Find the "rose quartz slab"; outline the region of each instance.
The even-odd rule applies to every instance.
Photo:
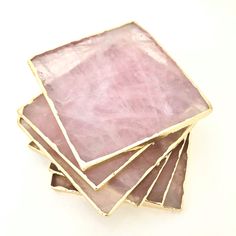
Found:
[[[176,169],[173,171],[171,176],[166,174],[164,178],[167,178],[167,182],[170,182],[169,186],[165,190],[167,193],[163,205],[164,207],[171,208],[180,209],[182,201],[183,193],[183,185],[185,177],[187,161],[187,151],[188,143],[186,143],[178,159],[178,163]],[[148,189],[152,194],[152,186],[150,190],[150,187],[154,181],[155,182],[159,175],[161,168],[157,171],[157,167],[152,170],[143,180],[131,193],[127,198],[131,202],[138,206],[139,206],[142,201],[145,201]],[[65,176],[61,175],[61,173],[54,164],[51,164],[50,167],[55,173],[52,175],[51,186],[55,189],[63,191],[75,193],[80,194],[76,189],[71,183]],[[166,163],[170,162],[170,158],[175,158],[180,151],[181,145],[178,145],[172,152],[170,157],[167,160],[163,159],[159,166],[163,168]],[[156,192],[157,196],[157,200],[159,193],[162,200],[163,194],[160,192]],[[160,204],[160,202],[152,202],[156,204]],[[172,162],[173,167],[176,165]],[[153,179],[153,177],[156,173],[156,175]]]
[[[147,193],[155,179],[156,179],[158,175],[161,171],[164,165],[166,164],[167,158],[166,158],[161,161],[159,165],[154,168],[141,182],[128,196],[127,199],[131,202],[137,205],[140,205],[147,194]],[[51,163],[49,169],[53,174],[52,173],[51,187],[57,190],[69,192],[74,192],[79,193],[69,180],[68,180],[56,166],[55,164]],[[34,142],[30,143],[31,148],[37,151],[39,151],[40,150]],[[42,150],[41,153],[43,154]]]
[[[130,148],[174,129],[180,129],[192,123],[210,112],[211,107],[204,99],[196,88],[186,77],[176,64],[163,50],[150,35],[134,22],[106,32],[71,43],[35,56],[29,63],[34,73],[41,84],[42,89],[75,157],[83,169],[112,157]]]
[[[139,155],[147,146],[138,151],[129,151],[116,156],[115,158],[105,161],[94,166],[84,171],[82,171],[69,146],[50,109],[46,100],[43,95],[40,95],[27,105],[23,107],[20,115],[26,119],[42,133],[41,137],[43,137],[45,141],[49,143],[51,147],[55,149],[72,166],[78,174],[94,188],[98,188],[108,181],[113,177],[120,171],[131,161]]]
[[[146,201],[152,204],[165,206],[164,207],[180,209],[181,207],[183,192],[183,185],[185,177],[187,161],[187,151],[189,140],[189,138],[187,138],[182,151],[181,155],[176,155],[171,159],[167,163],[163,169],[157,180],[154,185],[149,195],[147,196]]]
[[[39,134],[32,129],[29,124],[22,119],[19,120],[19,124],[22,128],[39,147],[46,153],[50,159],[57,167],[70,181],[78,191],[82,193],[97,210],[103,215],[107,215],[114,211],[126,198],[129,194],[152,170],[156,166],[160,160],[160,158],[164,158],[166,154],[170,151],[170,146],[172,143],[171,150],[181,141],[183,137],[185,137],[188,131],[181,130],[168,136],[169,138],[163,139],[146,149],[139,157],[134,160],[113,178],[101,188],[96,191],[83,180],[65,160],[42,139]]]

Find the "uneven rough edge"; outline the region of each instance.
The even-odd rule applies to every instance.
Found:
[[[104,215],[107,215],[114,211],[126,198],[128,195],[143,179],[155,166],[159,157],[163,158],[168,152],[174,148],[189,131],[188,130],[179,134],[179,139],[177,134],[173,134],[172,140],[170,140],[171,145],[164,143],[152,146],[146,150],[143,154],[142,158],[137,158],[120,173],[106,184],[104,187],[95,191],[84,181],[83,181],[69,165],[53,150],[43,140],[22,118],[19,122],[23,129],[45,153],[48,153],[50,158],[70,181],[92,204],[98,211]],[[174,144],[173,138],[177,140]],[[127,175],[129,177],[127,180]]]
[[[135,205],[138,206],[140,205],[147,194],[150,188],[157,177],[161,173],[162,169],[166,163],[166,162],[168,158],[168,154],[167,157],[161,161],[159,165],[154,168],[132,192],[128,195],[127,200],[128,200]]]
[[[116,156],[116,158],[111,159],[90,168],[85,171],[82,171],[71,150],[66,141],[64,136],[57,123],[43,95],[41,95],[36,98],[30,103],[22,108],[20,115],[37,131],[44,140],[46,142],[66,160],[70,165],[89,185],[95,189],[99,188],[107,182],[118,173],[128,164],[133,160],[143,151],[150,145],[147,144],[134,151],[129,151]]]
[[[172,172],[173,178],[169,178],[168,182],[170,182],[169,186],[165,191],[167,192],[165,199],[163,203],[163,207],[170,208],[180,209],[181,207],[183,192],[183,184],[185,176],[186,171],[187,159],[187,147],[186,143],[180,155],[176,170]],[[131,193],[127,198],[130,201],[127,201],[133,203],[136,205],[142,201],[140,200],[145,200],[146,193],[152,182],[157,182],[153,180],[159,177],[159,172],[163,170],[162,168],[173,156],[162,160],[162,163],[151,171],[144,179]],[[65,192],[72,193],[80,194],[67,178],[60,172],[54,164],[50,164],[50,168],[53,172],[51,183],[51,187],[56,190]],[[162,204],[159,202],[151,202],[154,204]],[[35,143],[32,147],[38,149]],[[174,167],[176,163],[172,163]],[[151,178],[155,175],[156,174],[155,178]],[[167,179],[168,177],[166,174],[165,176]],[[150,191],[151,193],[152,189],[151,187]],[[176,150],[177,148],[173,149]]]
[[[179,160],[172,179],[169,185],[169,187],[164,200],[163,201],[163,206],[166,207],[170,208],[181,209],[182,205],[182,200],[184,192],[184,183],[187,165],[187,161],[188,157],[187,151],[189,140],[189,136],[186,142],[187,142],[185,146],[182,154]]]
[[[147,197],[145,203],[151,206],[162,206],[168,208],[181,209],[182,200],[183,194],[183,185],[185,177],[187,161],[187,152],[189,141],[189,134],[184,144],[183,149],[180,156],[176,160],[176,158],[172,160],[172,165],[166,165],[167,169],[165,171],[164,167],[161,174],[154,185],[151,192]]]
[[[151,172],[150,173],[131,193],[127,198],[136,205],[138,205],[142,204],[145,199],[151,194],[154,187],[159,180],[160,179],[164,177],[162,177],[164,174],[166,181],[170,181],[172,173],[174,169],[176,162],[181,154],[184,141],[183,141],[174,149],[173,149],[171,153],[166,157],[166,161],[162,159],[162,165],[157,166],[156,169]],[[170,173],[171,174],[162,173],[166,171]]]

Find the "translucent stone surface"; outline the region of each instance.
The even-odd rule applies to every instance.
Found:
[[[57,149],[59,154],[61,154],[74,168],[77,172],[79,174],[94,188],[99,187],[113,177],[120,171],[132,160],[137,157],[137,155],[145,149],[145,148],[139,151],[131,151],[123,153],[109,160],[105,161],[90,168],[85,171],[82,171],[79,165],[66,141],[64,136],[55,119],[43,95],[36,98],[29,104],[24,107],[22,112],[23,116],[29,120],[42,134],[44,137],[45,141],[50,141],[52,147]]]
[[[101,188],[96,191],[87,184],[74,170],[64,159],[45,142],[23,119],[20,119],[20,124],[28,133],[31,137],[38,144],[50,155],[50,158],[71,182],[92,204],[100,212],[105,215],[109,214],[117,208],[126,198],[131,191],[142,181],[145,176],[149,174],[156,165],[161,156],[163,159],[169,151],[168,149],[171,144],[179,142],[179,139],[185,135],[184,129],[176,133],[169,135],[168,138],[163,139],[154,145],[152,145],[143,152],[139,157],[134,160],[119,173]]]
[[[186,121],[200,114],[205,114],[211,109],[199,92],[186,77],[171,58],[166,54],[150,35],[133,22],[121,27],[78,41],[63,46],[34,57],[31,64],[32,68],[42,85],[43,91],[48,100],[56,118],[76,158],[84,169],[90,166],[109,158],[123,151],[128,147],[132,147],[155,136],[167,129],[182,122],[187,125]]]
[[[163,207],[179,209],[181,208],[181,206],[184,189],[183,185],[185,177],[187,162],[187,151],[188,143],[186,143],[181,153],[176,169],[172,173],[173,177],[169,175],[165,175],[166,178],[169,178],[168,183],[170,181],[169,187],[164,191],[167,191],[165,199],[163,203]],[[151,192],[153,190],[149,188],[158,177],[162,168],[173,156],[174,154],[168,158],[166,163],[166,159],[163,159],[159,166],[158,166],[151,171],[135,189],[128,195],[127,199],[138,206],[145,198],[148,190]],[[61,175],[62,174],[57,168],[54,164],[51,164],[49,168],[57,173],[53,174],[51,184],[52,187],[58,190],[69,192],[73,192],[79,194],[79,192],[71,183],[65,176]],[[153,201],[152,203],[160,204],[160,201],[156,202]],[[161,200],[163,195],[163,194],[159,192],[156,194],[161,194]],[[174,148],[178,150],[178,147]]]

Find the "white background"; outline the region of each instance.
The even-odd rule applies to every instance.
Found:
[[[231,236],[236,235],[236,157],[235,153],[236,141],[235,137],[236,129],[235,125],[236,119],[235,109],[236,93],[236,1],[218,0],[138,1],[78,1],[28,1],[24,0],[18,1],[7,0],[0,3],[0,60],[1,90],[0,94],[1,110],[1,154],[0,235],[105,235],[152,235]],[[26,63],[31,56],[57,46],[134,20],[149,31],[209,98],[213,105],[215,111],[195,127],[192,133],[183,209],[180,214],[158,209],[136,208],[124,203],[111,217],[101,217],[82,197],[56,192],[50,189],[50,175],[48,171],[49,162],[26,148],[28,140],[16,124],[16,109],[34,96],[40,93],[38,85]]]

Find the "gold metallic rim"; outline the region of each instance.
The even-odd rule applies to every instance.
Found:
[[[148,201],[147,198],[159,177],[171,154],[171,152],[166,156],[165,161],[165,162],[157,176],[150,187],[149,188],[146,194],[143,198],[141,202],[138,204],[129,199],[126,199],[126,201],[130,204],[135,206],[138,207],[142,205],[150,205],[148,206],[153,207],[156,205],[161,208],[165,208],[174,210],[178,210],[182,209],[183,196],[184,194],[184,192],[182,196],[182,200],[180,209],[168,207],[165,206],[164,203],[172,181],[174,175],[183,151],[186,141],[187,138],[185,138],[184,142],[180,150],[178,155],[178,159],[176,163],[175,167],[172,173],[171,179],[169,180],[168,185],[164,193],[163,199],[162,202],[156,202]],[[51,184],[51,188],[57,191],[76,194],[79,195],[81,195],[79,191],[67,189],[66,187],[60,186],[52,186]],[[31,141],[28,145],[31,149],[43,155],[46,155],[40,149],[35,147],[36,144],[32,145],[35,142]],[[49,165],[49,170],[52,174],[52,179],[53,177],[53,175],[59,175],[64,176],[62,173],[62,172],[51,169]],[[185,180],[183,183],[184,184]]]
[[[30,125],[32,129],[40,135],[42,139],[65,160],[81,177],[95,190],[100,188],[105,184],[117,174],[130,163],[144,151],[151,145],[154,143],[151,143],[134,148],[133,151],[136,151],[124,164],[110,174],[102,181],[98,184],[93,183],[85,174],[70,161],[69,161],[67,157],[61,153],[56,144],[51,141],[48,137],[44,135],[40,129],[31,122],[28,118],[24,116],[24,109],[25,105],[16,111],[18,112],[18,116],[22,118]],[[30,102],[30,103],[34,101],[34,99],[33,98]]]
[[[165,207],[164,203],[168,192],[172,181],[177,168],[179,162],[181,157],[182,152],[186,142],[187,138],[187,135],[184,139],[184,142],[181,148],[181,149],[178,154],[178,159],[176,163],[170,179],[168,182],[167,186],[163,195],[162,201],[160,202],[156,202],[150,201],[146,198],[143,202],[144,205],[148,205],[152,207],[155,207],[156,204],[157,207],[173,209],[177,210],[179,209],[169,207]],[[182,208],[182,203],[181,201],[181,207],[179,208]]]
[[[133,187],[123,195],[123,196],[112,208],[109,212],[105,212],[101,210],[89,196],[81,189],[79,185],[75,183],[75,181],[71,178],[70,174],[65,171],[54,159],[45,149],[38,141],[34,139],[28,131],[21,125],[20,120],[24,120],[22,117],[18,117],[18,124],[23,131],[29,136],[31,140],[35,142],[38,147],[45,153],[46,153],[50,161],[56,165],[58,169],[62,171],[65,176],[66,176],[76,189],[78,189],[80,193],[84,195],[84,196],[95,208],[99,213],[105,216],[107,216],[113,213],[118,207],[127,197],[133,190],[150,172],[162,159],[164,159],[166,155],[182,141],[188,134],[192,128],[192,126],[186,129],[183,133],[179,138],[178,140],[171,144],[164,154],[162,155],[154,165],[150,167]]]
[[[180,151],[178,155],[178,159],[175,165],[175,167],[172,173],[171,179],[169,181],[166,189],[164,193],[163,198],[161,205],[164,207],[165,202],[167,194],[170,188],[170,186],[172,182],[174,176],[176,172],[176,170],[178,166],[181,156],[182,153],[186,143],[187,139],[187,137],[186,137]],[[182,201],[181,204],[180,208],[182,208]],[[182,196],[183,198],[183,195]]]

